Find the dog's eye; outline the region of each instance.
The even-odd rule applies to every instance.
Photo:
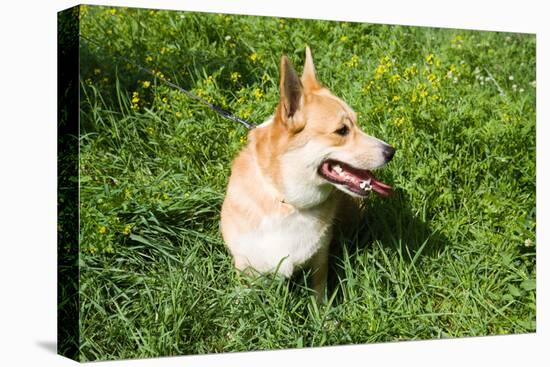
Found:
[[[341,136],[345,136],[349,133],[349,129],[345,124],[344,126],[334,132],[335,133]]]

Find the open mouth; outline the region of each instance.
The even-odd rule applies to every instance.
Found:
[[[370,191],[374,191],[382,197],[389,197],[393,192],[392,187],[376,179],[371,171],[359,169],[338,161],[329,159],[323,162],[318,169],[318,174],[330,182],[336,184],[343,185],[350,191],[361,196],[366,196]]]

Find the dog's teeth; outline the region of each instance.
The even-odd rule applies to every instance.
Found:
[[[373,188],[372,187],[370,184],[371,180],[369,179],[370,180],[362,181],[361,181],[360,185],[359,185],[362,190],[369,191]]]
[[[340,176],[345,176],[346,174],[340,165],[336,165],[335,164],[334,169],[338,174]],[[348,180],[349,178],[349,176],[346,176],[345,179]]]

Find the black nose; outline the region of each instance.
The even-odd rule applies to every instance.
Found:
[[[395,148],[394,148],[391,146],[388,145],[384,147],[383,154],[386,160],[386,162],[390,161],[393,157],[395,153]]]

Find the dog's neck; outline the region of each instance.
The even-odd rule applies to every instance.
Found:
[[[289,152],[287,132],[276,121],[268,120],[249,134],[249,148],[255,160],[255,164],[262,181],[261,185],[266,190],[266,195],[273,196],[277,202],[296,209],[310,209],[322,205],[331,198],[334,188],[329,184],[321,186],[314,184],[309,186],[305,184],[308,180],[300,179],[300,168],[293,166],[292,159],[287,159],[293,154]]]

